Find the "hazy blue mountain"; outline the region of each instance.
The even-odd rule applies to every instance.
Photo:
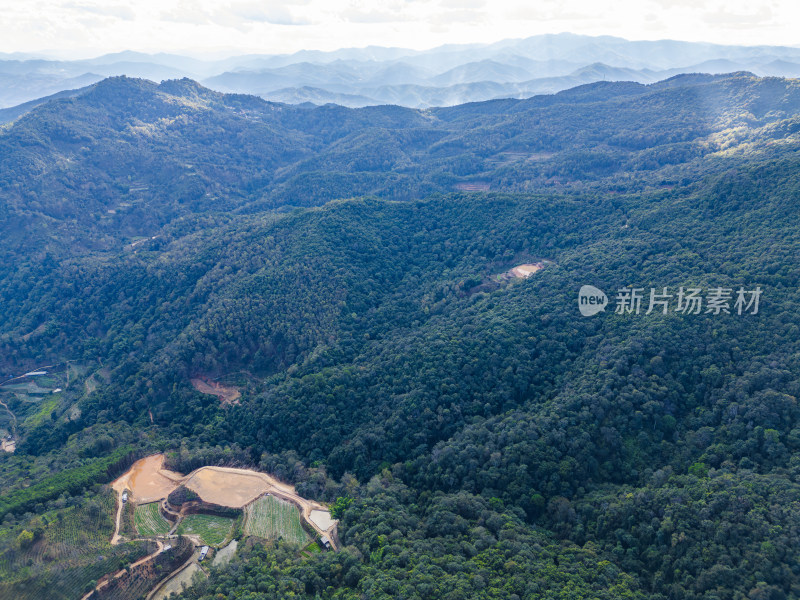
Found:
[[[524,81],[530,77],[530,70],[522,67],[506,64],[492,60],[484,60],[477,62],[464,64],[449,70],[431,79],[432,84],[451,85],[463,83],[471,83],[488,81],[497,82],[511,82]]]
[[[358,85],[360,77],[358,68],[345,62],[340,62],[324,65],[304,62],[271,69],[266,69],[259,71],[250,71],[228,72],[208,79],[204,82],[217,90],[231,92],[246,92],[261,95],[280,88],[295,86],[300,87],[305,86],[326,85],[330,87],[343,86],[347,89],[354,90]]]
[[[776,59],[755,69],[755,72],[762,75],[767,76],[789,77],[794,78],[800,77],[800,63],[796,62],[791,62],[784,60]]]
[[[392,62],[387,66],[381,65],[378,70],[374,70],[370,76],[370,81],[375,82],[376,85],[386,85],[405,84],[415,82],[425,82],[435,74],[428,69],[402,62]]]
[[[76,96],[87,90],[87,87],[77,89],[61,91],[51,95],[40,98],[12,107],[4,109],[0,109],[0,125],[13,121],[38,106],[61,98],[68,98]]]
[[[181,78],[186,72],[185,70],[148,62],[121,61],[104,65],[93,65],[91,70],[105,76],[115,76],[123,73],[132,76],[160,81],[166,79]]]
[[[94,73],[87,73],[76,76],[60,76],[55,74],[37,73],[23,74],[3,72],[0,67],[0,107],[13,107],[40,98],[52,95],[62,91],[84,87],[102,80],[104,76]]]
[[[341,94],[318,88],[306,86],[297,88],[287,88],[276,90],[264,95],[265,99],[276,102],[300,105],[306,103],[310,103],[314,105],[336,104],[342,106],[354,108],[382,104],[379,100],[361,95]],[[0,119],[2,116],[2,111],[0,111]]]
[[[215,60],[205,60],[165,53],[120,52],[85,60],[63,61],[19,55],[0,55],[0,108],[12,106],[63,90],[84,86],[106,76],[128,75],[157,81],[185,77],[193,78],[218,91],[255,94],[267,99],[318,103],[339,102],[351,106],[391,103],[420,108],[507,97],[521,98],[541,93],[551,93],[594,81],[635,81],[646,84],[681,73],[707,72],[716,73],[748,71],[760,76],[800,77],[800,48],[773,46],[730,46],[669,40],[633,41],[607,36],[594,37],[565,33],[506,40],[490,44],[447,45],[423,51],[383,47],[348,48],[329,52],[305,51],[282,55],[244,55]]]

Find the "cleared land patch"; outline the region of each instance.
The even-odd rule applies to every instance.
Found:
[[[185,486],[198,494],[204,501],[222,506],[237,508],[243,507],[254,499],[268,491],[268,485],[261,477],[243,472],[234,472],[230,470],[223,471],[210,468],[205,468],[198,471],[186,482]]]
[[[334,525],[335,521],[332,519],[329,511],[317,510],[312,510],[310,513],[310,520],[318,527],[322,530],[327,531]]]
[[[163,455],[153,455],[135,462],[127,473],[111,484],[114,489],[120,491],[126,488],[131,490],[134,500],[140,503],[152,502],[164,498],[177,487],[178,483],[167,477],[162,470],[163,462]]]
[[[245,510],[245,520],[244,531],[246,535],[256,536],[267,539],[277,539],[282,538],[303,545],[309,541],[309,537],[303,529],[300,522],[300,516],[298,508],[289,502],[283,501],[270,495],[259,498],[247,506]]]
[[[202,514],[193,514],[187,516],[183,519],[178,527],[177,532],[180,535],[195,535],[199,536],[202,542],[207,545],[217,547],[221,545],[229,534],[233,526],[234,520],[229,518]]]
[[[134,514],[134,520],[135,526],[140,535],[149,536],[165,535],[169,532],[171,525],[161,514],[159,510],[158,502],[150,502],[152,503],[143,504],[136,506]]]
[[[195,389],[202,393],[217,396],[223,404],[238,404],[238,400],[241,396],[240,392],[236,387],[223,385],[215,381],[210,381],[200,378],[192,378],[190,381]]]
[[[518,278],[526,278],[534,274],[540,270],[544,268],[545,264],[541,263],[527,264],[523,264],[513,268],[508,272],[512,276]]]

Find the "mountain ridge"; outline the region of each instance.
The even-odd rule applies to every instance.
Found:
[[[124,75],[154,79],[189,77],[226,92],[255,93],[263,97],[323,103],[336,101],[343,94],[356,97],[345,100],[354,105],[393,103],[422,108],[445,104],[451,105],[506,96],[523,97],[538,93],[558,91],[604,78],[602,72],[589,77],[588,66],[599,62],[608,65],[610,73],[645,83],[681,72],[708,70],[719,72],[750,70],[759,75],[800,76],[800,49],[762,46],[753,47],[673,41],[632,41],[606,36],[597,37],[559,34],[481,44],[452,45],[420,51],[394,48],[351,48],[328,52],[303,51],[288,55],[244,55],[206,61],[173,54],[150,54],[126,51],[89,59],[62,61],[42,58],[0,60],[0,78],[7,83],[0,93],[0,106],[11,107],[67,88],[70,79]],[[299,90],[308,86],[321,90],[306,97]],[[583,80],[577,81],[573,74],[583,70]]]

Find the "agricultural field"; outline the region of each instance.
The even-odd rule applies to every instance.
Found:
[[[114,496],[108,492],[95,496],[81,499],[78,506],[49,511],[7,527],[0,527],[0,598],[13,598],[17,600],[37,600],[44,598],[55,600],[74,600],[81,597],[93,581],[108,573],[122,568],[152,551],[148,543],[140,542],[111,546],[108,541],[113,530]]]
[[[260,497],[246,507],[245,512],[245,522],[244,529],[245,535],[255,536],[267,539],[282,539],[304,545],[309,541],[309,537],[301,526],[299,510],[291,503],[280,500],[273,496],[269,495]]]
[[[301,551],[301,555],[307,558],[310,558],[312,554],[317,554],[322,552],[322,550],[317,542],[313,542],[307,546]]]
[[[178,535],[198,535],[203,543],[215,547],[220,546],[225,540],[230,533],[233,526],[234,520],[230,518],[211,515],[195,514],[184,517],[177,530]]]
[[[49,397],[51,398],[41,401],[36,412],[25,419],[23,426],[29,428],[30,428],[40,425],[45,418],[49,418],[51,413],[58,407],[58,398]]]
[[[134,514],[134,521],[135,527],[139,534],[145,536],[151,536],[166,535],[171,528],[172,524],[162,516],[159,510],[159,502],[150,502],[152,503],[143,504],[136,506]]]

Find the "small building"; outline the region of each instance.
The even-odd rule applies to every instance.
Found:
[[[200,551],[198,561],[201,561],[205,559],[207,554],[209,550],[209,546],[203,546]]]
[[[172,545],[170,544],[168,544],[163,547],[162,552],[166,552],[172,549]]]
[[[322,544],[326,550],[330,550],[331,548],[331,544],[330,539],[325,535],[320,536],[320,540]]]
[[[128,492],[129,491],[125,490],[122,495],[122,502],[125,503],[128,501]]]

